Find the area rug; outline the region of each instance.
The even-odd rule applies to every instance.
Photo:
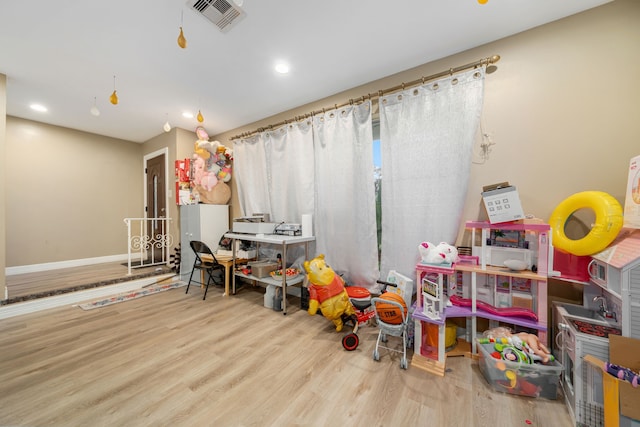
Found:
[[[186,283],[181,281],[164,284],[155,284],[148,287],[119,294],[102,299],[82,304],[77,305],[84,310],[89,310],[135,299],[165,291],[181,287],[186,286]]]

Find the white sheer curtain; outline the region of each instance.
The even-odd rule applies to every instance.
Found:
[[[237,140],[234,143],[235,176],[241,210],[243,215],[250,215],[254,213],[269,213],[273,222],[281,222],[300,223],[302,214],[314,212],[314,172],[312,123],[309,119],[301,122],[289,124],[275,130],[261,133],[250,138]]]
[[[264,139],[262,133],[245,139],[235,140],[233,145],[234,153],[234,178],[238,194],[238,200],[242,216],[247,216],[257,213],[271,213],[271,207],[268,188],[267,153]]]
[[[312,124],[310,119],[286,125],[274,131],[265,132],[264,137],[266,141],[269,178],[269,190],[271,210],[271,219],[275,222],[301,223],[301,214],[312,214],[314,207],[314,154]]]
[[[437,244],[441,241],[455,244],[468,185],[473,144],[479,122],[483,102],[484,84],[484,69],[476,69],[380,98],[381,147],[382,155],[382,247],[381,272],[385,275],[391,268],[409,277],[414,277],[415,266],[419,259],[417,248],[421,241],[430,241]]]
[[[371,112],[371,103],[370,101],[357,105],[352,105],[314,116],[314,136],[316,183],[316,201],[314,219],[316,234],[316,253],[325,253],[327,263],[337,272],[343,275],[349,283],[373,289],[379,276],[377,252],[377,240],[373,159],[373,146]]]

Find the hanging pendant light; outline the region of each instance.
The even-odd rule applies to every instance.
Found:
[[[94,105],[90,108],[90,112],[93,116],[97,116],[96,117],[100,115],[100,112],[98,108],[96,103],[97,101],[96,97],[94,97]]]
[[[168,121],[168,112],[167,114],[167,118],[163,126],[163,130],[166,132],[170,132],[171,130],[171,126]]]
[[[182,27],[180,27],[180,32],[178,37],[177,42],[179,46],[180,47],[184,49],[187,47],[187,42],[185,37],[184,36]]]
[[[179,35],[177,39],[177,42],[180,48],[185,49],[187,46],[187,41],[185,37],[184,36],[183,29],[182,24],[183,26],[183,10],[181,13],[181,23]]]
[[[115,84],[115,74],[114,77],[114,89],[109,99],[110,101],[113,105],[117,105],[118,103],[118,97],[116,93]]]
[[[199,123],[203,123],[204,122],[204,118],[200,110],[198,110],[198,113],[196,118]]]

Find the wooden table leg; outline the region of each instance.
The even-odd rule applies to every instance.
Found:
[[[232,263],[226,262],[225,264],[224,262],[225,270],[225,291],[224,296],[229,296],[229,286],[230,270],[232,267]]]

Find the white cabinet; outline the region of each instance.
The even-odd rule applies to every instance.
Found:
[[[201,241],[208,245],[213,252],[217,250],[220,239],[229,229],[229,205],[197,204],[195,205],[186,205],[180,206],[181,259],[180,275],[182,280],[188,280],[190,274],[194,263],[195,256],[190,246],[190,241],[195,240]]]

